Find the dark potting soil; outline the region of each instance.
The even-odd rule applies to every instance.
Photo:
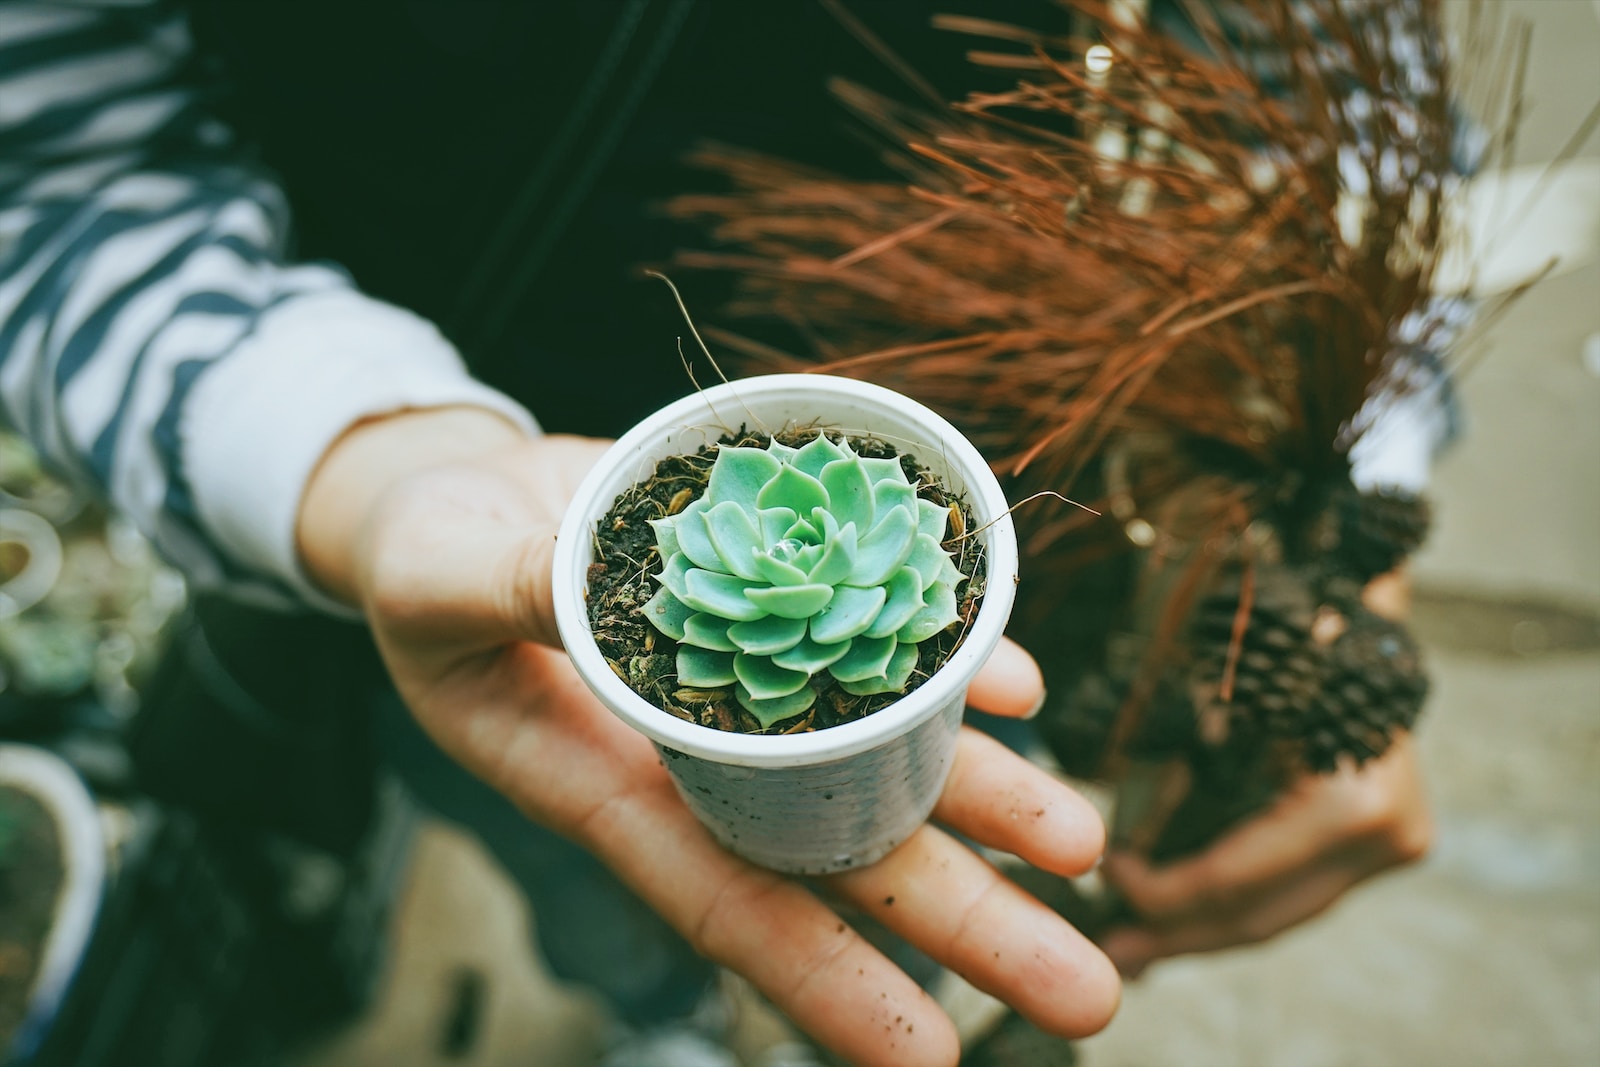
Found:
[[[29,794],[9,786],[0,786],[0,1055],[9,1044],[25,1016],[29,996],[53,922],[56,899],[65,874],[55,822],[47,809]]]
[[[695,453],[662,459],[651,476],[621,495],[595,532],[595,560],[588,572],[588,619],[598,647],[617,676],[648,701],[679,718],[723,731],[772,734],[807,732],[855,721],[898,701],[904,692],[859,696],[848,693],[824,671],[813,680],[819,695],[809,710],[764,729],[736,700],[733,688],[703,689],[678,686],[675,672],[678,643],[655,629],[641,611],[659,586],[653,578],[664,566],[648,520],[676,514],[704,492],[719,447],[767,447],[772,435],[742,429]],[[851,438],[850,443],[857,453],[868,458],[897,458],[920,497],[954,510],[961,520],[948,523],[945,547],[966,579],[957,588],[958,623],[919,645],[919,660],[905,691],[913,691],[954,653],[974,618],[985,588],[985,565],[979,541],[961,536],[975,527],[967,503],[948,494],[916,460],[877,438]],[[778,433],[779,443],[797,447],[815,439],[822,431],[812,428]]]

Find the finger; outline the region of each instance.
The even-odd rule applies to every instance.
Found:
[[[955,1064],[960,1045],[952,1022],[923,990],[800,885],[740,861],[717,846],[661,780],[654,788],[619,797],[585,822],[584,840],[702,955],[743,975],[794,1023],[851,1062],[870,1065]]]
[[[1111,962],[1079,932],[947,834],[926,825],[899,848],[873,866],[827,878],[826,884],[896,933],[974,985],[1004,1001],[1036,1025],[1059,1036],[1082,1037],[1104,1028],[1120,1001],[1120,983]]]
[[[1248,907],[1168,927],[1149,925],[1112,929],[1100,939],[1101,948],[1125,977],[1136,978],[1155,960],[1179,955],[1209,951],[1261,942],[1324,911],[1366,875],[1361,869],[1330,864],[1317,867],[1271,894],[1253,900]]]
[[[1010,638],[1002,637],[995,650],[970,683],[967,700],[971,706],[987,713],[1014,718],[1032,718],[1042,707],[1046,693],[1041,670],[1031,655]]]
[[[993,739],[971,729],[963,729],[950,774],[933,815],[934,819],[986,846],[1015,854],[1038,868],[1069,877],[1085,873],[1100,858],[1107,834],[1099,813],[1080,795]]]
[[[540,822],[552,826],[595,854],[703,955],[745,976],[794,1022],[854,1064],[955,1064],[959,1041],[948,1016],[915,983],[800,885],[738,859],[718,846],[680,800],[650,744],[596,704],[564,655],[526,644],[519,655],[537,666],[542,684],[532,693],[520,685],[512,705],[534,708],[507,729],[476,729],[462,736],[459,720],[453,720],[463,760]],[[476,718],[487,723],[490,710],[478,701]]]

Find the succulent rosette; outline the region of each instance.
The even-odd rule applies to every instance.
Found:
[[[858,695],[903,691],[918,660],[918,645],[957,621],[955,586],[964,578],[942,546],[948,515],[945,507],[918,497],[897,459],[862,458],[842,439],[837,443],[822,435],[798,449],[773,441],[767,448],[725,447],[718,451],[705,492],[676,515],[652,521],[664,566],[658,591],[644,608],[647,619],[660,631],[678,641],[677,670],[680,685],[701,688],[736,686],[736,698],[764,727],[807,710],[818,696],[814,679],[825,670],[846,691]]]

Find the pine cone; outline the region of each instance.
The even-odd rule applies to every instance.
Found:
[[[1235,664],[1231,700],[1224,702],[1220,688],[1226,669],[1241,593],[1241,582],[1236,579],[1203,600],[1196,611],[1190,631],[1196,681],[1215,689],[1210,711],[1201,713],[1201,739],[1214,745],[1235,735],[1280,737],[1290,733],[1316,699],[1326,672],[1326,652],[1315,643],[1312,630],[1316,610],[1307,574],[1295,568],[1263,565],[1256,570],[1252,603]],[[1228,721],[1225,733],[1216,724],[1224,713]]]
[[[1336,768],[1340,755],[1351,755],[1359,765],[1387,750],[1396,729],[1411,729],[1429,688],[1416,645],[1404,627],[1357,607],[1348,616],[1348,628],[1327,650],[1327,680],[1295,728],[1279,736],[1298,743],[1302,761],[1312,770],[1325,774]]]
[[[1345,480],[1333,488],[1302,538],[1301,552],[1306,560],[1320,566],[1343,585],[1359,589],[1373,579],[1394,569],[1423,543],[1431,523],[1431,508],[1423,497],[1394,488],[1362,492]]]
[[[1097,776],[1120,713],[1130,695],[1132,669],[1102,667],[1085,669],[1069,683],[1047,683],[1049,701],[1039,717],[1039,730],[1067,774],[1087,779]],[[1195,715],[1192,701],[1175,676],[1165,676],[1140,709],[1137,728],[1127,740],[1127,752],[1145,758],[1189,753],[1195,744]]]
[[[1101,765],[1118,712],[1126,695],[1125,685],[1111,678],[1103,668],[1088,668],[1075,679],[1057,681],[1047,676],[1047,702],[1039,717],[1039,727],[1052,751],[1068,774],[1084,778],[1094,778]]]

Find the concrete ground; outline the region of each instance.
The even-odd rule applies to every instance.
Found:
[[[1540,284],[1487,333],[1482,357],[1460,386],[1470,419],[1465,439],[1436,471],[1436,532],[1417,562],[1417,629],[1431,656],[1435,685],[1420,738],[1439,826],[1436,848],[1422,864],[1354,892],[1326,915],[1261,946],[1161,964],[1127,990],[1123,1010],[1107,1032],[1082,1044],[1085,1067],[1451,1067],[1600,1064],[1600,267],[1592,264]],[[551,983],[523,951],[527,918],[521,904],[476,846],[440,826],[423,833],[396,930],[394,965],[370,1017],[307,1054],[302,1067],[476,1066],[579,1067],[592,1062],[602,1025],[597,1007]],[[1507,3],[1535,27],[1519,163],[1550,161],[1600,94],[1600,4],[1588,0]],[[465,968],[487,978],[474,1042],[452,1048],[447,1038]],[[1580,156],[1600,161],[1600,142],[1593,138]],[[755,1029],[748,1040],[759,1045],[771,1031]]]

